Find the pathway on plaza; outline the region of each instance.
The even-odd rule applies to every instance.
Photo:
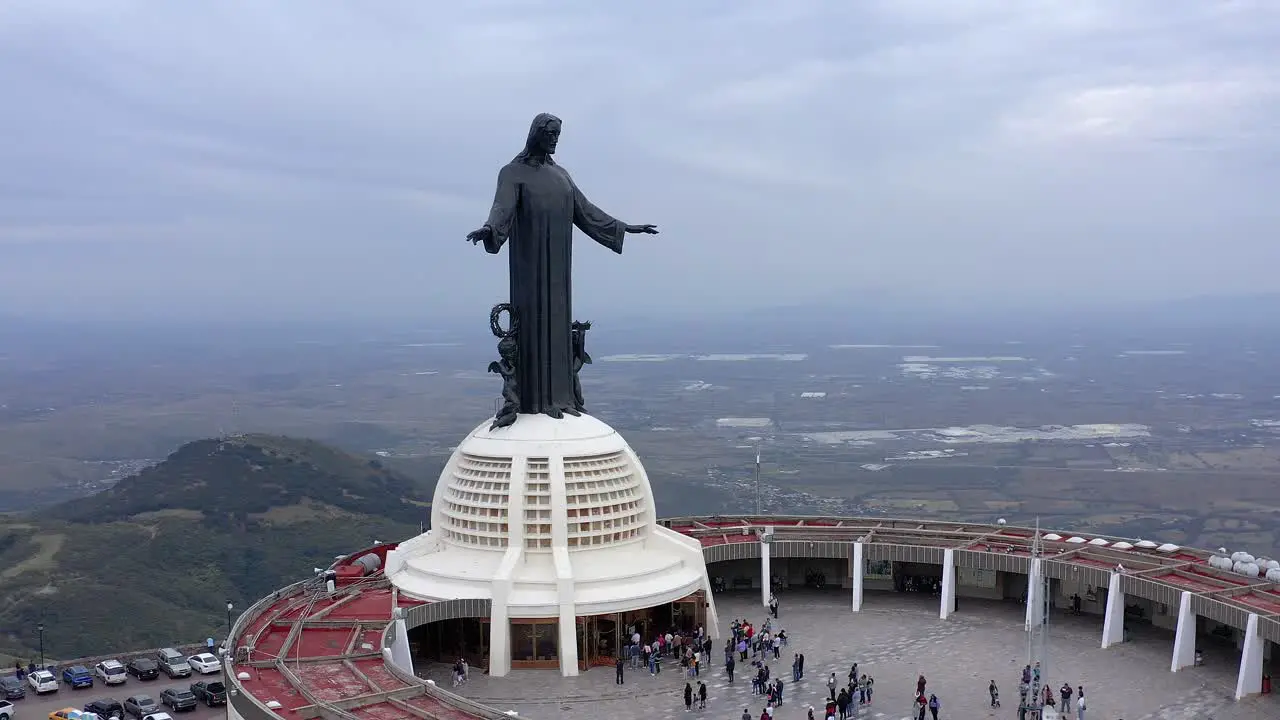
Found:
[[[780,660],[770,660],[772,677],[784,680],[784,704],[774,712],[777,720],[803,720],[810,704],[820,719],[827,694],[825,682],[832,671],[843,684],[853,661],[876,680],[874,702],[859,715],[859,720],[898,720],[908,718],[917,675],[926,675],[929,693],[937,694],[942,704],[941,718],[1016,718],[1017,681],[1026,656],[1023,608],[1017,603],[960,599],[959,612],[944,622],[938,619],[938,598],[921,595],[867,593],[863,613],[850,612],[848,591],[781,593],[780,619],[774,625],[786,629],[791,641]],[[1088,720],[1269,720],[1280,716],[1280,703],[1266,695],[1237,703],[1232,698],[1239,655],[1206,653],[1206,665],[1169,673],[1173,633],[1136,632],[1133,641],[1107,650],[1100,649],[1101,618],[1068,618],[1056,613],[1050,622],[1049,684],[1056,689],[1065,681],[1085,687]],[[476,671],[461,693],[504,710],[515,710],[526,720],[675,720],[693,715],[738,720],[745,708],[757,719],[765,704],[751,693],[750,664],[739,664],[734,685],[727,683],[721,664],[723,636],[713,652],[713,669],[699,678],[708,685],[708,709],[686,713],[683,703],[684,678],[675,662],[667,661],[659,677],[627,668],[624,686],[615,685],[613,667],[594,668],[576,678],[562,678],[553,670],[515,670],[506,678],[491,678]],[[766,614],[757,591],[717,595],[717,610],[725,625],[734,618],[745,618],[760,626]],[[806,677],[798,683],[791,683],[791,657],[796,651],[806,655]],[[443,688],[451,686],[447,665],[419,669]],[[986,687],[991,679],[1000,687],[1004,708],[990,709]]]

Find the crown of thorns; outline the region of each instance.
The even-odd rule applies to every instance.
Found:
[[[514,337],[518,330],[518,317],[515,309],[511,303],[501,303],[492,308],[489,319],[491,332],[496,337],[502,339]],[[505,311],[507,318],[507,329],[502,328],[502,316]]]

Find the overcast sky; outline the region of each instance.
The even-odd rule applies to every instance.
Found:
[[[717,310],[878,296],[923,303],[1093,304],[1280,289],[1280,3],[1275,0],[765,0],[471,0],[456,2],[5,0],[0,18],[0,312],[102,315],[245,313],[256,316],[484,314],[506,295],[506,263],[462,239],[485,219],[498,168],[520,149],[532,115],[547,110],[565,119],[558,158],[594,203],[630,223],[658,223],[663,234],[631,238],[621,258],[579,236],[575,257],[578,316],[655,313],[702,303]]]

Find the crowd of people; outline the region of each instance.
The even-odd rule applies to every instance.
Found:
[[[775,675],[770,661],[781,660],[790,640],[784,627],[775,627],[779,614],[779,603],[776,595],[769,599],[767,615],[759,625],[745,618],[731,620],[723,648],[723,670],[728,684],[734,684],[741,665],[749,675],[752,696],[760,696],[763,704],[758,716],[743,707],[742,720],[773,720],[775,709],[783,705],[786,687],[784,679]],[[664,661],[678,663],[681,672],[687,680],[680,692],[686,711],[703,710],[708,706],[708,688],[701,674],[710,671],[714,643],[702,626],[690,631],[673,630],[659,634],[646,643],[633,628],[629,645],[616,661],[616,682],[623,685],[625,667],[647,669],[652,676],[660,675]],[[825,680],[827,698],[823,707],[807,706],[807,720],[855,720],[875,700],[875,679],[854,662],[843,679],[833,670]],[[1029,710],[1042,705],[1056,707],[1064,717],[1075,710],[1077,720],[1085,720],[1086,699],[1083,687],[1065,683],[1056,692],[1042,681],[1039,663],[1024,666],[1020,679],[1018,720],[1026,720]],[[928,682],[924,675],[918,675],[910,703],[913,720],[940,720],[943,704],[938,695],[928,691]],[[805,655],[799,651],[791,654],[791,684],[806,680]],[[999,688],[993,679],[988,688],[991,709],[1001,707]],[[455,683],[465,682],[467,666],[461,665],[461,673],[455,665]]]

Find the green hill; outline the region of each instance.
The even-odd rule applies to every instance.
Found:
[[[326,566],[334,557],[382,540],[398,540],[415,534],[429,517],[429,503],[412,479],[384,467],[378,460],[356,457],[310,440],[264,435],[249,435],[230,439],[196,441],[183,446],[162,462],[95,496],[73,500],[26,516],[9,516],[0,522],[0,653],[29,657],[38,646],[37,624],[44,619],[47,658],[94,655],[118,649],[154,647],[226,634],[226,600],[241,609],[279,586],[310,575],[314,567]]]

